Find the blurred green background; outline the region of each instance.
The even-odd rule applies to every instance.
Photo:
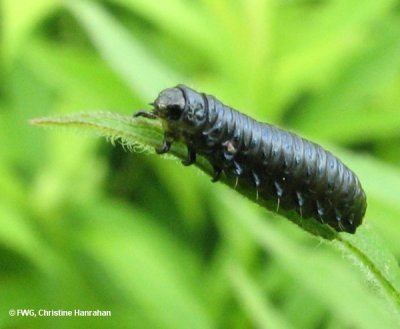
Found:
[[[211,184],[210,179],[195,168],[185,168],[177,161],[167,161],[156,156],[127,152],[102,140],[59,130],[44,130],[27,124],[30,118],[94,110],[106,110],[130,114],[154,99],[160,90],[181,83],[215,95],[226,103],[256,118],[288,128],[321,144],[340,156],[359,176],[367,192],[369,204],[365,224],[381,238],[396,258],[400,256],[400,1],[388,0],[198,0],[113,0],[103,1],[1,0],[0,151],[0,328],[209,328],[398,328],[396,317],[374,287],[350,261],[330,245],[321,242],[289,222],[262,209],[220,184]],[[112,310],[112,316],[105,318],[10,317],[9,309]]]

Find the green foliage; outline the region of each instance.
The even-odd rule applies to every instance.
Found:
[[[4,142],[0,150],[0,328],[88,328],[189,328],[398,328],[400,279],[398,261],[400,254],[398,239],[400,209],[399,104],[400,64],[398,0],[360,1],[346,0],[322,1],[236,0],[166,1],[118,0],[96,1],[2,0],[2,16],[0,108],[0,137]],[[212,94],[256,118],[285,126],[328,147],[358,174],[369,198],[366,220],[354,236],[342,233],[332,242],[321,241],[282,218],[264,210],[222,184],[212,184],[194,168],[185,168],[175,161],[165,161],[149,153],[162,140],[158,124],[125,116],[154,99],[159,90],[182,82]],[[9,317],[9,309],[100,309],[113,311],[110,318]],[[126,152],[84,135],[39,129],[26,123],[29,119],[48,116],[60,118],[52,123],[123,140],[128,149],[146,153]],[[180,158],[185,150],[177,144],[173,154]],[[207,164],[200,161],[200,168],[207,172]]]

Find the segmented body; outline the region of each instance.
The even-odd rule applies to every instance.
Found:
[[[293,209],[303,218],[311,217],[329,225],[338,231],[353,233],[361,222],[366,210],[366,196],[356,175],[337,158],[320,146],[289,132],[266,123],[259,122],[225,105],[212,96],[197,92],[183,85],[164,90],[155,101],[153,112],[140,112],[136,114],[154,118],[161,118],[165,129],[165,137],[163,145],[157,152],[166,153],[174,140],[181,140],[188,146],[188,159],[183,163],[188,165],[194,162],[197,154],[205,156],[214,168],[214,181],[218,180],[222,172],[229,177],[233,176],[238,178],[237,183],[254,188],[258,197],[267,200],[276,200],[276,208]]]

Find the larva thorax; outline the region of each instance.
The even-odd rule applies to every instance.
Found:
[[[158,118],[162,120],[165,133],[163,144],[156,152],[166,154],[175,140],[182,140],[188,147],[188,157],[183,163],[188,166],[196,161],[196,154],[200,154],[207,158],[213,167],[214,171],[213,181],[218,181],[223,171],[227,177],[236,177],[236,184],[247,189],[255,189],[257,196],[265,200],[276,200],[277,208],[293,209],[303,218],[312,217],[331,226],[338,231],[345,231],[353,233],[362,220],[366,207],[365,195],[355,174],[333,155],[321,147],[294,134],[266,123],[259,122],[225,105],[212,96],[197,92],[182,85],[161,92],[153,104],[155,109],[151,112],[142,111],[135,114],[151,118]]]

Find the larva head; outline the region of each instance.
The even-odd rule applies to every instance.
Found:
[[[154,102],[154,114],[168,122],[169,127],[179,127],[187,132],[195,131],[201,127],[206,118],[206,104],[203,95],[183,85],[179,85],[175,87],[163,90]]]
[[[170,121],[176,121],[180,119],[185,109],[186,103],[183,92],[179,88],[175,87],[176,88],[170,88],[162,91],[154,102],[154,114],[163,119]]]

